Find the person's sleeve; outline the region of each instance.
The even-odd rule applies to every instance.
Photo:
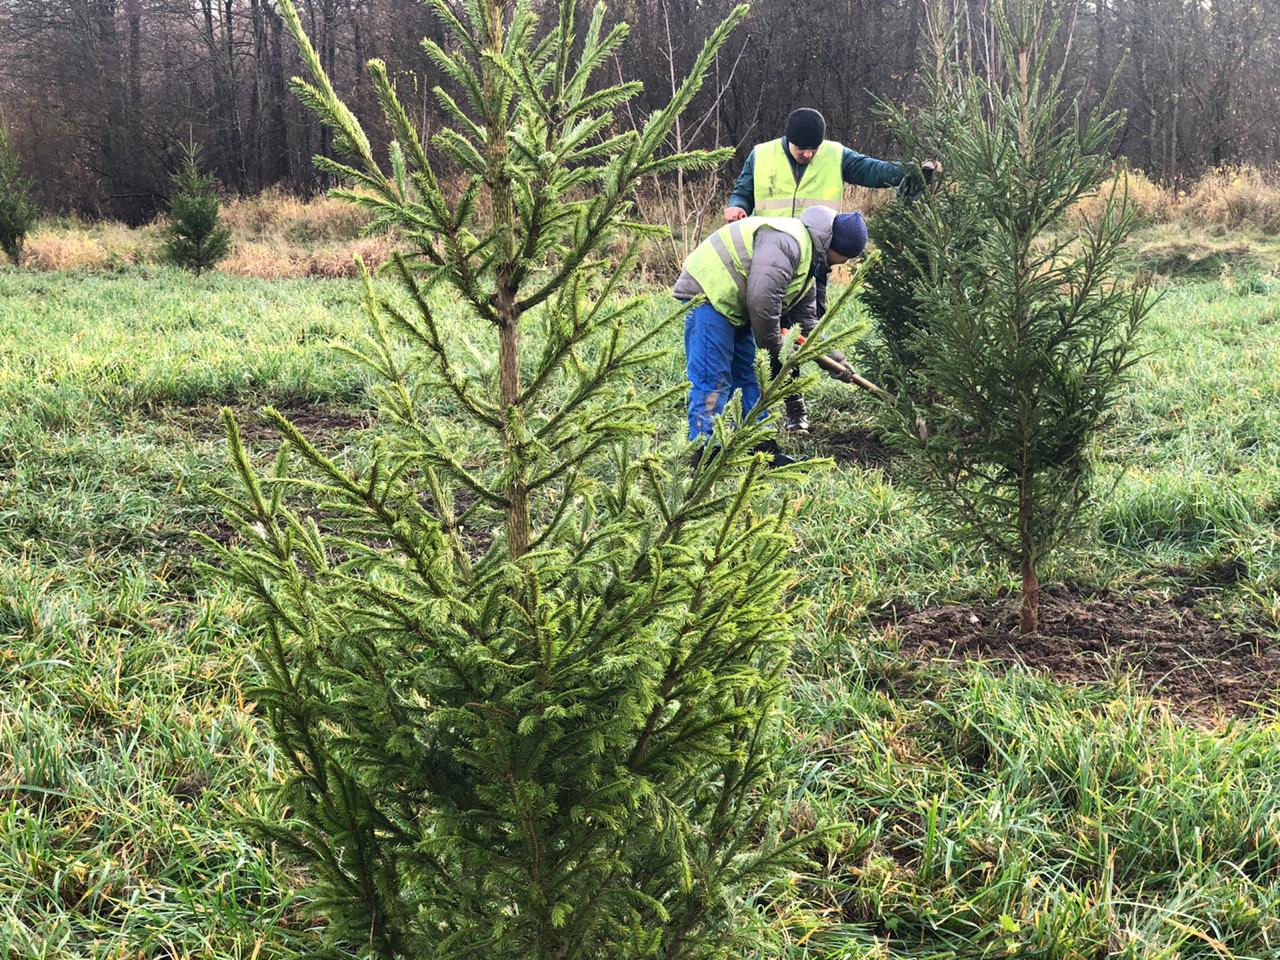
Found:
[[[811,284],[807,292],[784,316],[781,326],[789,329],[798,324],[802,333],[808,337],[816,326],[818,320],[816,286]]]
[[[903,178],[905,172],[901,164],[872,158],[845,147],[842,160],[842,173],[844,181],[848,184],[876,189],[896,186]]]
[[[744,210],[749,215],[754,211],[754,149],[748,153],[742,170],[730,195],[728,206],[737,207]]]
[[[786,291],[799,266],[801,257],[800,245],[795,239],[779,231],[767,230],[757,234],[752,256],[752,263],[747,279],[746,304],[753,334],[758,348],[768,351],[772,357],[780,350],[782,342],[780,328]]]

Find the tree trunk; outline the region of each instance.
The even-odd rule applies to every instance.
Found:
[[[519,330],[518,317],[513,315],[499,327],[499,351],[500,389],[504,413],[507,418],[507,440],[510,458],[517,464],[506,490],[508,520],[507,525],[509,555],[513,559],[518,559],[528,552],[530,543],[530,527],[529,496],[524,474],[518,463],[523,454],[518,434],[524,429],[516,402],[520,393],[519,350]]]
[[[262,110],[264,85],[263,78],[267,59],[265,26],[261,6],[261,0],[250,0],[250,11],[253,40],[253,54],[249,110],[249,138],[251,145],[249,173],[253,190],[260,190],[263,186],[263,137]]]
[[[1027,635],[1037,633],[1039,629],[1039,580],[1033,565],[1029,559],[1024,556],[1021,566],[1022,592],[1020,615],[1020,634]]]
[[[140,59],[141,37],[140,25],[142,13],[142,0],[126,0],[125,7],[129,33],[128,74],[128,99],[130,128],[135,136],[140,127],[141,75]],[[136,141],[130,146],[136,150]]]
[[[1107,64],[1106,52],[1110,47],[1108,42],[1106,25],[1107,13],[1107,0],[1094,0],[1094,36],[1095,42],[1094,57],[1093,94],[1094,98],[1100,100],[1108,88],[1110,79]]]
[[[366,52],[363,25],[367,14],[362,4],[357,0],[351,6],[352,38],[354,57],[352,97],[354,110],[358,117],[364,118],[365,91],[367,86],[366,69],[368,57]]]
[[[201,8],[205,47],[208,60],[212,102],[211,114],[215,119],[215,129],[206,138],[206,156],[219,177],[226,183],[232,182],[236,159],[230,147],[231,125],[230,95],[229,91],[230,75],[222,61],[223,51],[215,25],[214,0],[201,0]]]
[[[495,273],[496,290],[494,301],[499,329],[500,398],[506,425],[505,445],[512,469],[506,491],[508,519],[507,524],[509,556],[517,560],[528,552],[530,543],[529,493],[523,462],[524,426],[518,400],[521,390],[519,362],[519,331],[520,317],[515,269],[516,247],[514,232],[516,227],[514,203],[506,166],[509,148],[506,142],[505,104],[495,88],[490,68],[486,68],[483,87],[490,133],[486,177],[491,196],[494,226],[502,231]],[[489,36],[484,39],[487,47],[502,50],[504,31],[504,3],[500,0],[491,0],[487,11]]]
[[[116,0],[97,0],[95,5],[98,64],[100,88],[96,97],[103,107],[100,111],[101,165],[111,184],[111,214],[133,222],[137,219],[131,210],[116,207],[114,195],[120,193],[121,184],[131,180],[132,174],[127,163],[122,162],[121,140],[128,134],[124,127],[124,93],[120,75],[121,57],[116,21]]]
[[[231,168],[236,188],[243,193],[246,181],[246,168],[243,131],[241,125],[238,97],[238,85],[235,56],[234,28],[235,0],[225,0],[222,19],[224,68],[225,72],[225,126],[231,154]]]
[[[1020,634],[1027,635],[1039,632],[1039,581],[1035,566],[1035,546],[1033,533],[1034,509],[1031,497],[1030,479],[1024,474],[1019,491],[1019,524],[1021,591]]]
[[[269,73],[270,122],[269,145],[267,152],[270,165],[270,182],[275,183],[289,180],[291,176],[291,161],[289,145],[289,134],[285,109],[287,99],[283,50],[282,46],[283,20],[274,7],[268,6],[266,11],[269,17],[270,34]]]
[[[318,52],[323,68],[329,77],[336,76],[336,12],[334,0],[322,0]],[[320,155],[330,157],[333,153],[333,131],[326,125],[320,125]],[[327,184],[328,174],[320,174],[322,180]]]
[[[213,0],[201,0],[201,9],[204,31],[204,39],[208,62],[210,87],[215,111],[220,111],[222,100],[221,89],[222,85],[218,60],[218,48],[215,37],[214,26]],[[220,162],[222,146],[219,138],[218,142],[206,146],[206,159],[225,176],[225,173]]]
[[[125,0],[124,7],[128,31],[128,46],[126,72],[126,91],[125,122],[127,130],[127,145],[128,165],[133,177],[139,178],[143,169],[143,121],[141,101],[141,32],[142,0]],[[152,214],[149,204],[138,203],[136,214],[138,221]]]

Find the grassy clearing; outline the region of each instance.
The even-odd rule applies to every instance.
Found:
[[[247,413],[268,402],[297,411],[339,456],[367,408],[364,376],[327,346],[359,326],[356,285],[346,281],[266,282],[140,268],[106,276],[0,272],[0,957],[309,957],[316,941],[290,865],[252,842],[243,825],[276,761],[253,718],[252,634],[234,597],[198,569],[189,530],[222,531],[205,487],[226,479],[216,408],[225,402]],[[882,469],[838,462],[779,495],[797,506],[796,592],[804,627],[788,718],[802,770],[795,817],[852,824],[815,857],[815,877],[772,895],[774,955],[817,959],[978,955],[1070,957],[1280,957],[1280,725],[1265,717],[1201,730],[1137,695],[1128,681],[1075,690],[1028,673],[917,664],[897,655],[895,631],[871,625],[892,605],[992,597],[1012,579],[944,537]],[[1098,515],[1098,537],[1058,565],[1057,577],[1155,599],[1196,588],[1202,611],[1274,638],[1280,631],[1280,318],[1268,280],[1227,280],[1170,289],[1146,333],[1148,357],[1102,454],[1116,491]],[[871,419],[862,397],[825,382],[810,397],[823,431],[806,444],[816,454]],[[669,384],[683,376],[678,349],[644,378]],[[268,458],[272,441],[259,429],[253,448]],[[678,403],[669,411],[672,438],[684,417]]]
[[[21,275],[0,272],[0,452],[4,475],[0,509],[0,891],[0,957],[277,956],[292,940],[288,871],[252,846],[237,823],[254,802],[251,787],[270,775],[273,759],[249,716],[247,645],[236,599],[195,572],[189,530],[218,524],[200,489],[223,471],[214,406],[219,402],[342,403],[360,399],[363,381],[349,369],[334,365],[327,342],[351,331],[358,315],[348,285],[258,284],[211,275],[197,280],[167,272],[97,280],[62,274]]]

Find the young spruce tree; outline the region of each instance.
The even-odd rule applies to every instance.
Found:
[[[201,171],[200,148],[192,142],[183,146],[183,157],[178,169],[171,177],[174,191],[170,204],[168,228],[165,243],[166,252],[170,262],[199,274],[213,267],[227,255],[230,245],[230,230],[220,223],[220,204],[216,178]]]
[[[902,394],[890,420],[902,444],[915,450],[915,478],[946,524],[1009,560],[1022,579],[1021,632],[1037,632],[1039,625],[1039,574],[1043,561],[1084,524],[1092,492],[1091,444],[1111,418],[1118,392],[1134,360],[1133,339],[1151,303],[1146,285],[1124,279],[1118,260],[1137,219],[1126,199],[1112,191],[1101,216],[1077,229],[1064,216],[1079,199],[1098,191],[1109,170],[1108,149],[1121,119],[1102,106],[1082,115],[1047,60],[1054,31],[1043,0],[1003,0],[995,9],[996,36],[1004,64],[1001,76],[981,76],[940,52],[940,69],[929,85],[927,106],[917,115],[887,107],[892,128],[910,156],[940,149],[949,177],[944,191],[897,210],[894,248],[901,291],[879,305],[900,331],[899,347],[890,358]],[[928,425],[927,441],[914,428],[919,419]],[[923,141],[946,129],[945,143]]]
[[[656,417],[669,417],[682,383],[654,385],[645,375],[682,310],[623,295],[645,227],[631,220],[633,187],[646,176],[720,163],[720,151],[660,155],[675,119],[689,104],[745,7],[736,8],[710,38],[670,103],[634,131],[620,131],[613,112],[640,89],[605,77],[627,29],[561,0],[545,36],[538,35],[543,8],[530,2],[433,2],[450,40],[423,46],[456,92],[434,91],[452,123],[425,143],[378,60],[369,69],[392,139],[385,171],[355,117],[337,97],[288,0],[281,6],[313,79],[294,88],[332,130],[343,161],[317,161],[347,186],[336,192],[394,228],[403,245],[388,267],[398,289],[384,292],[365,274],[368,341],[352,350],[378,382],[379,438],[351,460],[334,461],[276,413],[284,447],[270,475],[256,473],[227,415],[242,492],[227,501],[247,544],[221,554],[228,573],[248,594],[265,631],[259,701],[287,766],[279,797],[288,819],[264,829],[308,866],[330,936],[376,957],[597,960],[743,957],[754,952],[755,894],[776,878],[807,838],[781,839],[777,701],[793,635],[785,596],[786,516],[758,511],[764,459],[751,452],[771,428],[735,410],[738,429],[719,428],[722,452],[689,477],[682,455],[670,469],[651,444]],[[620,265],[605,259],[606,243],[632,238]],[[790,357],[795,365],[830,347],[813,340]],[[766,389],[762,403],[779,404],[787,377]]]
[[[0,124],[0,249],[15,266],[20,266],[26,237],[37,217],[37,209],[31,198],[31,181],[20,174],[20,158],[12,143],[10,131]]]

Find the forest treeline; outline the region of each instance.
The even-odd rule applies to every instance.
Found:
[[[250,194],[275,184],[306,195],[324,187],[309,158],[332,151],[330,134],[299,106],[287,83],[302,70],[273,0],[0,0],[0,121],[9,125],[44,209],[143,223],[163,207],[183,142],[201,143],[209,167],[231,192]],[[1115,149],[1157,179],[1173,183],[1225,164],[1273,167],[1280,142],[1280,0],[1053,0],[1061,24],[1050,57],[1063,67],[1080,106],[1095,104],[1114,83],[1111,101],[1127,115]],[[876,99],[911,100],[939,54],[926,0],[827,0],[821,4],[755,0],[748,22],[719,57],[712,77],[678,133],[682,146],[738,146],[738,161],[755,141],[779,135],[785,115],[797,105],[815,105],[827,115],[829,135],[865,152],[895,158],[874,110]],[[441,128],[445,117],[431,89],[448,81],[420,47],[420,37],[450,43],[430,5],[420,0],[297,0],[301,15],[339,92],[374,132],[375,105],[361,65],[375,57],[385,60],[402,96],[428,132]],[[617,0],[611,12],[632,25],[631,39],[618,54],[617,75],[644,81],[639,109],[665,102],[694,59],[700,41],[732,6],[730,0]],[[936,0],[957,29],[953,40],[980,70],[988,67],[994,35],[988,0]],[[592,4],[582,3],[584,25]]]

